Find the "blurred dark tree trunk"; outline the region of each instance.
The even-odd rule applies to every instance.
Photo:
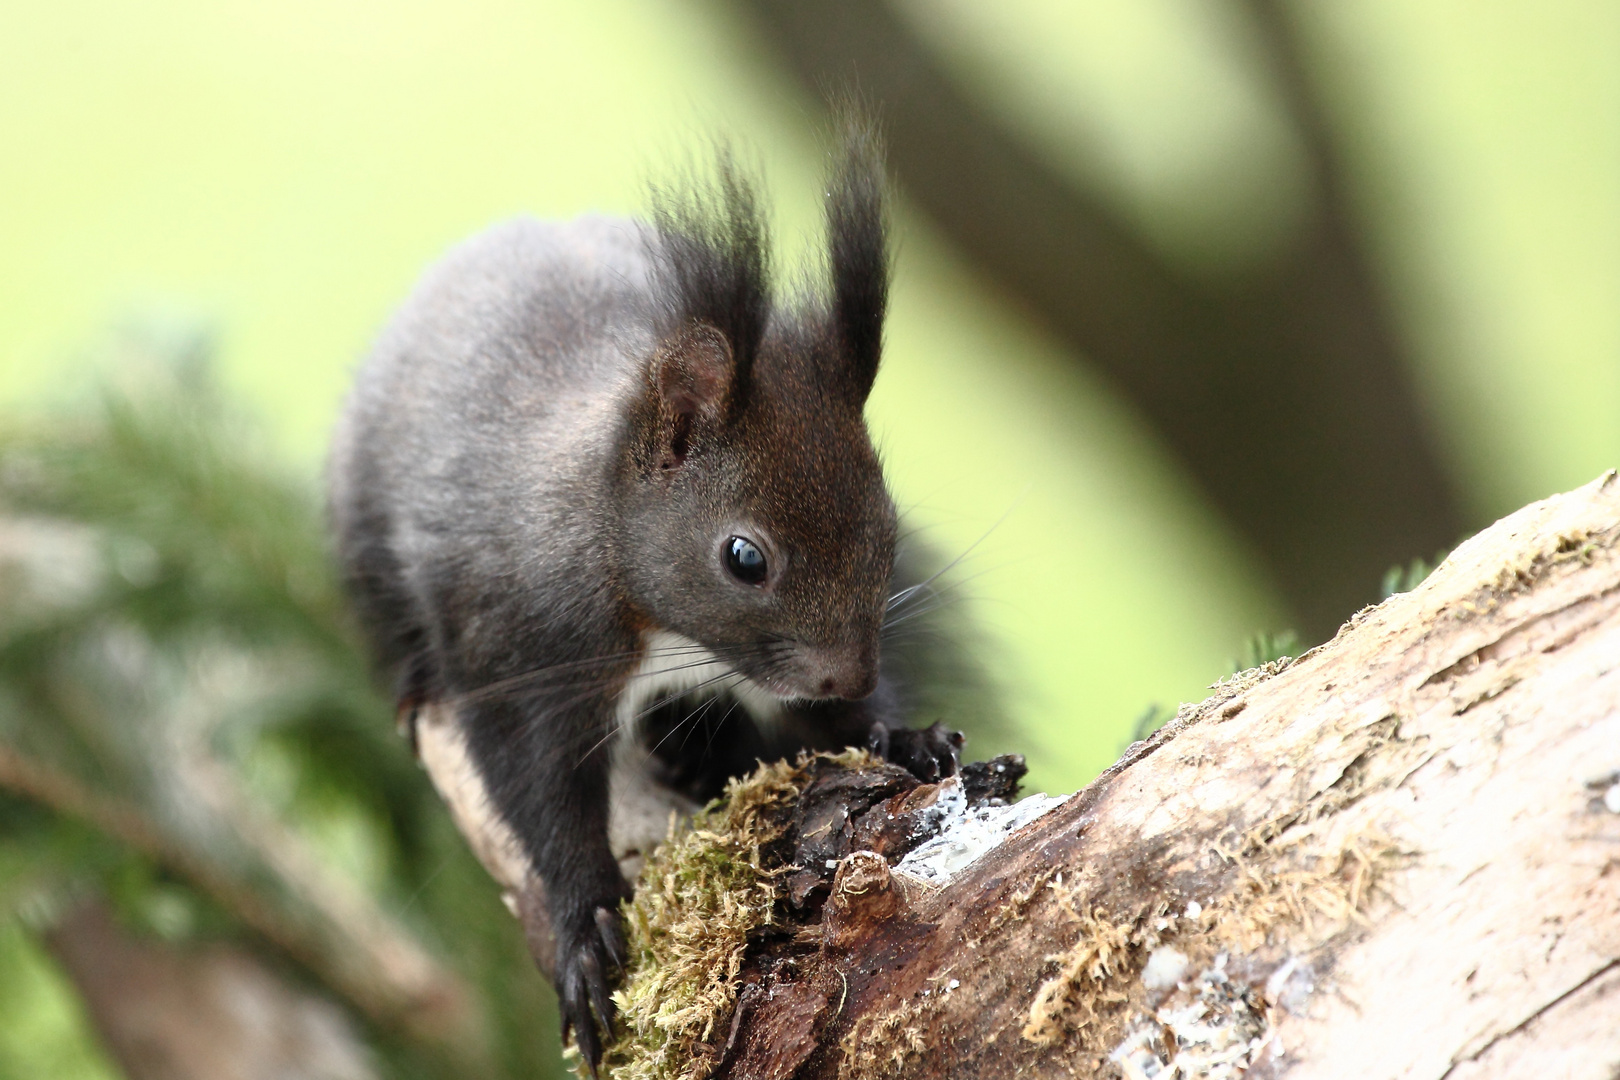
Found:
[[[1427,433],[1399,342],[1355,237],[1336,156],[1286,12],[1276,0],[1244,2],[1308,157],[1309,211],[1293,243],[1265,267],[1216,285],[1175,271],[1109,207],[1059,176],[967,96],[892,10],[878,0],[738,0],[812,91],[852,84],[882,110],[894,168],[907,195],[991,277],[1030,306],[1058,338],[1105,371],[1175,451],[1215,504],[1259,553],[1308,637],[1323,638],[1361,605],[1374,600],[1383,570],[1453,544],[1465,524]]]

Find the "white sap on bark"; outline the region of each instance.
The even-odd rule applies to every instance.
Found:
[[[1068,796],[1052,797],[1040,792],[1008,805],[988,805],[969,808],[960,782],[953,778],[941,785],[941,792],[935,804],[940,810],[939,832],[901,859],[894,869],[932,886],[943,886],[1021,828],[1063,803]]]

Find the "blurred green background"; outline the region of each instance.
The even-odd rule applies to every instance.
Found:
[[[852,78],[885,112],[896,153],[898,264],[885,364],[868,410],[898,497],[944,552],[966,552],[958,592],[987,633],[1016,727],[973,749],[1029,751],[1036,786],[1071,791],[1109,763],[1137,730],[1247,660],[1253,634],[1296,628],[1309,646],[1379,591],[1379,569],[1440,550],[1493,518],[1620,463],[1620,6],[1607,2],[1242,3],[1213,0],[887,0],[865,4],[634,0],[426,3],[69,0],[5,7],[0,30],[0,420],[22,461],[74,430],[103,458],[50,472],[67,486],[45,499],[0,489],[0,511],[70,520],[132,537],[195,577],[237,526],[180,541],[131,498],[73,502],[73,487],[137,445],[224,461],[196,483],[264,484],[309,521],[327,436],[355,363],[420,270],[450,243],[513,214],[637,213],[653,180],[718,130],[758,152],[790,262],[817,243],[823,118],[816,80]],[[64,944],[44,945],[73,897],[105,892],[129,932],[151,936],[170,893],[194,910],[169,940],[244,941],[293,985],[346,999],[343,980],[248,919],[157,847],[130,855],[83,815],[39,818],[39,793],[0,804],[2,897],[16,910],[0,932],[0,1076],[182,1075],[114,1065],[89,1034]],[[318,716],[387,724],[356,671],[320,669],[340,706],[294,707],[219,752],[310,848],[491,996],[543,1002],[536,980],[424,926],[457,911],[504,919],[411,775],[362,770],[319,787],[299,779],[322,752]],[[1052,237],[1114,237],[1095,250],[1061,240],[1077,265],[1153,267],[1161,294],[1186,299],[1192,347],[1252,296],[1256,330],[1199,366],[1144,371],[1111,323],[1175,321],[1067,286],[1002,219],[1048,212],[1018,194],[1030,176],[1063,215]],[[550,1017],[495,1022],[484,1049],[459,1058],[386,1008],[352,1008],[373,1058],[306,1075],[468,1075],[529,1075],[556,1062]],[[1291,259],[1348,270],[1310,294],[1384,328],[1392,364],[1280,397],[1345,335],[1307,317],[1273,368],[1242,368],[1254,342],[1270,348],[1271,296],[1293,297]],[[21,689],[46,653],[18,648],[4,734],[52,722]],[[120,419],[96,398],[105,384],[178,410],[179,420]],[[1401,497],[1417,509],[1380,532],[1380,483],[1427,477]],[[286,641],[342,634],[341,616],[308,602]],[[1399,439],[1342,440],[1363,418],[1395,416]],[[190,373],[151,374],[153,353],[210,354]],[[97,607],[162,642],[170,629],[109,602]],[[105,753],[85,751],[79,777],[110,790]],[[402,756],[359,735],[330,753]],[[405,790],[415,818],[401,826],[383,795]],[[955,161],[977,132],[991,132],[993,152]],[[1416,448],[1392,465],[1365,456],[1385,444]],[[1242,444],[1252,430],[1255,446],[1227,459],[1200,447]],[[175,646],[185,673],[206,631]],[[1312,247],[1323,220],[1348,240]],[[174,450],[175,431],[210,449]]]

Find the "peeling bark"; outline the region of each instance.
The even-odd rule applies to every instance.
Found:
[[[1244,1076],[1481,1078],[1538,1075],[1612,1080],[1620,1063],[1620,487],[1612,472],[1578,491],[1529,506],[1463,544],[1420,588],[1358,613],[1332,641],[1302,656],[1233,676],[1081,791],[934,885],[906,871],[915,830],[887,824],[945,798],[944,789],[883,791],[818,771],[801,797],[793,859],[803,872],[819,869],[806,853],[830,831],[884,850],[847,849],[821,861],[827,875],[781,888],[780,919],[756,935],[701,1073],[736,1078],[1114,1076]],[[860,793],[843,817],[811,804],[818,783]]]

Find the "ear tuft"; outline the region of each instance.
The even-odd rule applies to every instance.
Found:
[[[722,143],[717,148],[713,179],[689,178],[683,186],[653,189],[654,242],[652,247],[666,350],[693,352],[691,362],[699,367],[718,356],[723,356],[725,391],[721,396],[732,408],[740,405],[747,391],[751,369],[769,318],[768,233],[753,181],[735,162],[729,147]]]
[[[852,101],[837,106],[841,140],[828,185],[826,212],[834,326],[846,363],[845,380],[856,404],[864,403],[876,376],[882,349],[882,329],[886,312],[890,275],[889,270],[883,145],[875,121]]]

